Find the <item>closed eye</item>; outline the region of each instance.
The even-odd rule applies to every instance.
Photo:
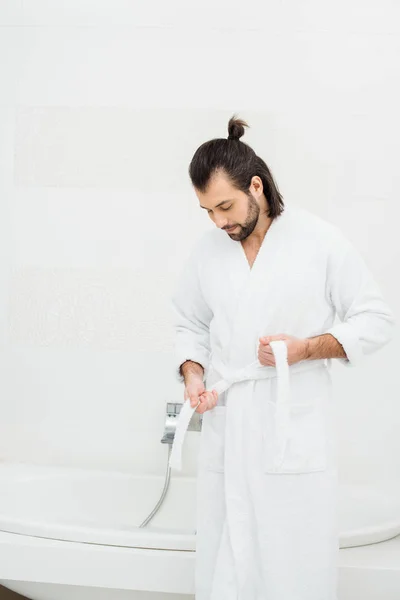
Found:
[[[229,210],[232,206],[231,204],[230,206],[226,208],[220,207],[220,210],[225,211]],[[209,213],[213,211],[208,210],[207,212]]]

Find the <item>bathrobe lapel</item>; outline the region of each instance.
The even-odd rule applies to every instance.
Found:
[[[231,240],[237,246],[232,254],[235,269],[231,271],[231,277],[242,284],[237,293],[235,308],[231,316],[232,330],[230,342],[223,350],[224,359],[232,369],[239,368],[257,360],[258,338],[271,332],[274,314],[279,310],[275,292],[279,268],[279,254],[285,241],[283,233],[284,225],[287,215],[283,212],[270,226],[264,238],[252,267],[250,267],[242,245],[238,242]],[[251,500],[248,493],[243,462],[245,454],[242,447],[246,442],[243,435],[244,412],[251,410],[251,403],[255,381],[251,380],[238,383],[227,390],[227,404],[225,434],[225,480],[226,524],[231,551],[236,573],[240,599],[254,596],[254,590],[248,588],[248,581],[252,581],[251,574],[254,567],[251,550],[254,540],[251,517]]]
[[[280,266],[279,257],[285,243],[284,228],[288,216],[286,207],[284,212],[272,222],[263,240],[251,269],[241,242],[230,240],[236,246],[234,255],[239,254],[239,259],[233,261],[233,269],[231,275],[233,279],[237,278],[242,284],[238,291],[235,309],[231,317],[232,329],[228,355],[230,364],[234,367],[244,365],[257,358],[258,338],[269,333],[279,333],[271,331],[274,316],[279,310],[280,282],[284,280],[284,273],[279,272]]]

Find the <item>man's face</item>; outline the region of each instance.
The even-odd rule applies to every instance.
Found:
[[[257,224],[260,212],[260,207],[256,199],[251,190],[254,184],[258,187],[258,178],[253,178],[255,180],[250,187],[248,194],[240,191],[231,184],[224,174],[219,173],[211,179],[206,193],[201,193],[196,189],[196,194],[200,201],[200,206],[207,211],[210,217],[216,226],[226,231],[230,238],[236,241],[241,241],[248,237],[253,231]]]

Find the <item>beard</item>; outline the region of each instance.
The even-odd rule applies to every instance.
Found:
[[[248,209],[246,219],[244,225],[237,224],[240,229],[238,233],[229,234],[231,238],[237,241],[241,241],[247,238],[254,230],[257,224],[260,212],[260,208],[256,201],[250,192],[248,195]]]

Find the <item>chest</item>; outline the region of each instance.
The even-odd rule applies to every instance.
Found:
[[[257,312],[257,304],[261,306],[262,311],[271,310],[274,306],[281,311],[298,315],[304,310],[313,310],[314,305],[325,301],[325,278],[326,266],[321,254],[310,248],[293,244],[284,244],[275,249],[271,244],[267,250],[239,243],[229,252],[216,253],[209,259],[204,261],[200,280],[203,297],[215,315],[227,315],[241,306],[240,299],[244,297],[251,300],[247,310]]]
[[[260,247],[261,246],[255,247],[247,247],[243,244],[242,243],[243,250],[250,268],[251,269],[259,251]]]

